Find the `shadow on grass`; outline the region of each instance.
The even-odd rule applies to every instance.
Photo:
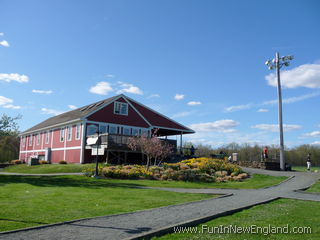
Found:
[[[0,186],[4,186],[8,184],[19,183],[23,183],[41,187],[71,187],[94,188],[103,188],[107,187],[122,188],[135,188],[143,186],[143,184],[129,183],[112,183],[105,179],[95,179],[83,176],[18,176],[2,175],[0,178]]]

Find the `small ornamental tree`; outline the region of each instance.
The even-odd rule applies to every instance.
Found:
[[[154,165],[156,165],[158,160],[160,162],[157,164],[160,164],[162,160],[171,154],[172,150],[172,149],[171,145],[161,141],[160,139],[156,137],[155,133],[149,138],[145,136],[135,137],[133,137],[129,138],[128,145],[129,148],[135,151],[140,151],[147,156],[147,162],[146,166],[148,170],[151,163],[151,159],[154,159]]]

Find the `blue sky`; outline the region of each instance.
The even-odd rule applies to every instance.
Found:
[[[292,147],[301,144],[320,144],[320,30],[320,2],[315,0],[287,1],[220,0],[210,1],[183,0],[139,1],[115,1],[32,1],[0,0],[0,112],[13,116],[21,113],[20,129],[24,130],[56,114],[118,94],[123,93],[194,129],[197,133],[186,138],[196,143],[209,144],[215,147],[232,142],[243,143],[278,144],[277,88],[274,83],[274,72],[267,69],[264,63],[267,59],[273,59],[276,51],[283,55],[295,55],[291,65],[282,70],[284,126],[285,130],[285,145]]]

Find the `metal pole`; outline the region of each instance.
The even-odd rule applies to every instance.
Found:
[[[281,91],[280,74],[280,63],[279,54],[277,51],[276,56],[276,67],[277,73],[278,99],[278,115],[279,121],[280,139],[280,169],[283,171],[285,171],[285,164],[284,147],[283,128],[282,109],[282,95]]]
[[[95,173],[93,177],[95,178],[99,178],[98,165],[98,151],[100,142],[99,141],[99,132],[97,132],[98,137],[96,145],[97,145],[96,160],[96,162]]]

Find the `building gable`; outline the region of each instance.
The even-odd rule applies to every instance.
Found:
[[[123,114],[119,114],[115,113],[115,106],[116,102],[127,103],[127,101],[122,97],[117,99],[111,103],[87,117],[88,121],[93,121],[111,123],[125,125],[141,127],[148,128],[150,127],[148,123],[129,105],[131,104],[128,104],[128,110],[127,115]]]

